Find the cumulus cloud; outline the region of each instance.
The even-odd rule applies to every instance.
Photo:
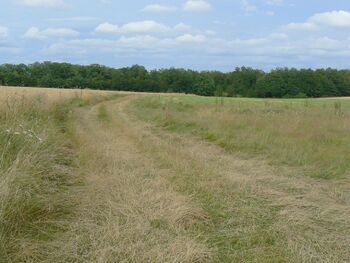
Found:
[[[184,7],[184,11],[191,12],[207,12],[211,10],[212,9],[211,5],[207,2],[203,0],[189,0],[185,3]]]
[[[320,13],[318,13],[308,18],[306,22],[297,23],[293,23],[287,24],[287,25],[283,27],[290,30],[306,30],[311,31],[323,28],[323,27],[342,28],[350,29],[350,13],[346,11],[340,10],[339,11],[335,11]]]
[[[170,32],[174,30],[181,31],[189,30],[191,27],[183,23],[180,23],[172,27],[150,20],[146,20],[144,21],[131,22],[121,25],[121,26],[113,24],[106,22],[99,25],[95,28],[95,32],[102,33],[121,33],[125,34],[130,33],[166,33]]]
[[[56,8],[60,8],[65,7],[67,6],[65,2],[62,0],[17,0],[17,3],[26,6],[37,7]]]
[[[107,22],[103,23],[99,25],[95,28],[95,32],[102,33],[119,33],[120,31],[120,27],[117,25],[112,24]]]
[[[176,6],[168,5],[154,4],[150,4],[152,5],[148,5],[142,10],[145,12],[157,12],[155,13],[170,12],[178,10]]]
[[[44,30],[40,30],[39,28],[35,27],[30,27],[23,36],[24,38],[36,40],[41,40],[49,38],[56,38],[71,37],[75,37],[79,35],[79,32],[69,28],[48,28]]]
[[[170,30],[170,28],[160,23],[150,20],[146,20],[144,21],[132,22],[125,24],[122,26],[121,27],[121,32],[126,32],[126,33],[130,32],[135,33],[145,33],[149,32],[160,33],[166,32]]]
[[[309,22],[320,25],[324,25],[334,27],[346,28],[350,28],[350,13],[346,11],[340,10],[341,11],[336,11],[321,13],[313,15],[309,20]]]
[[[72,40],[62,39],[48,46],[45,51],[51,55],[89,56],[92,54],[99,56],[105,55],[112,56],[134,56],[138,58],[147,55],[157,56],[160,54],[170,57],[186,54],[198,54],[198,58],[208,58],[211,66],[217,63],[227,63],[227,66],[232,66],[232,60],[236,61],[240,64],[254,65],[267,68],[273,68],[277,66],[291,66],[306,65],[302,63],[313,62],[316,66],[321,61],[327,64],[330,58],[334,58],[334,65],[350,58],[350,38],[346,39],[341,39],[324,36],[313,37],[309,35],[305,38],[290,37],[284,33],[276,33],[261,37],[226,39],[210,35],[192,34],[187,34],[171,37],[159,37],[146,34],[131,36],[122,36],[115,40],[99,39],[76,39]]]

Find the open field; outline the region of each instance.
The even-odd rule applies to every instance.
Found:
[[[211,141],[233,153],[240,153],[267,159],[271,164],[284,165],[297,168],[303,168],[303,173],[315,177],[329,179],[337,178],[350,179],[350,100],[328,99],[271,100],[257,99],[229,99],[194,97],[165,97],[143,98],[135,101],[136,114],[143,119],[153,122],[169,130],[197,135],[204,139]]]
[[[48,104],[46,105],[51,105],[55,103],[64,103],[68,100],[74,98],[74,97],[83,99],[88,100],[96,96],[108,96],[114,93],[110,91],[100,91],[84,89],[80,90],[74,89],[58,89],[38,88],[16,87],[10,87],[0,86],[0,107],[6,107],[15,102],[19,102],[23,100],[33,99]]]
[[[90,91],[31,89],[0,88],[0,97],[4,102],[0,110],[0,262],[266,262],[350,262],[350,205],[350,102],[346,99],[293,100],[226,99],[189,96],[94,92]]]

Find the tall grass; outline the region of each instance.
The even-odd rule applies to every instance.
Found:
[[[309,100],[272,100],[268,101],[228,99],[226,103],[220,105],[215,98],[201,99],[194,97],[165,97],[161,98],[142,98],[136,101],[133,105],[136,114],[141,118],[154,122],[170,130],[181,132],[188,132],[214,142],[229,151],[249,155],[259,156],[275,164],[302,168],[305,174],[314,177],[330,179],[335,178],[349,178],[350,164],[350,111],[348,107],[342,107],[346,102],[319,100],[315,101]]]
[[[95,103],[104,99],[104,96],[89,96],[84,99],[72,92],[63,99],[57,95],[61,91],[52,91],[49,96],[38,95],[34,91],[29,97],[20,92],[16,94],[1,93],[1,99],[6,102],[0,109],[0,262],[43,262],[55,248],[55,240],[57,236],[68,230],[67,226],[71,220],[75,206],[75,201],[71,197],[72,186],[78,184],[80,180],[74,173],[74,161],[75,155],[72,126],[72,111],[74,107]]]
[[[53,237],[55,232],[61,231],[64,226],[65,217],[69,213],[71,204],[64,200],[62,193],[66,191],[67,186],[73,182],[72,169],[73,154],[71,149],[72,145],[67,132],[69,128],[69,112],[70,108],[66,105],[55,105],[46,110],[42,109],[43,105],[40,99],[28,100],[24,98],[19,101],[12,101],[11,105],[1,111],[0,124],[0,240],[0,262],[19,262],[38,261],[44,256],[42,247]]]

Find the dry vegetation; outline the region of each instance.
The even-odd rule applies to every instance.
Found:
[[[214,244],[221,252],[218,256],[220,262],[348,262],[350,258],[349,240],[350,234],[350,212],[349,151],[349,116],[348,101],[340,106],[337,101],[316,101],[244,100],[244,99],[221,101],[214,98],[186,97],[156,97],[136,99],[130,109],[137,117],[176,133],[168,134],[162,142],[163,151],[157,156],[178,170],[177,184],[182,183],[181,190],[190,193],[194,192],[206,210],[211,212],[211,217],[217,226],[215,232],[208,236],[208,240],[215,239]],[[189,138],[188,133],[220,146],[204,145]],[[154,129],[153,134],[160,130]]]
[[[70,195],[70,185],[75,184],[77,179],[74,175],[74,155],[71,124],[71,111],[73,107],[87,105],[104,99],[107,94],[85,91],[83,95],[72,90],[22,89],[0,87],[1,108],[0,113],[0,262],[38,262],[46,258],[55,236],[65,230],[68,220],[74,207]]]
[[[100,91],[84,89],[80,90],[74,89],[59,89],[39,88],[17,87],[8,87],[0,86],[0,107],[5,108],[10,106],[14,103],[27,102],[33,100],[35,100],[41,103],[41,108],[45,105],[50,107],[54,104],[59,104],[64,103],[73,98],[79,98],[85,100],[90,100],[96,97],[106,96],[114,94],[114,92],[108,91]]]
[[[177,193],[163,177],[164,171],[159,170],[136,146],[136,138],[131,130],[126,130],[125,125],[118,117],[116,109],[119,105],[115,101],[111,103],[99,105],[89,110],[81,110],[77,112],[77,134],[81,147],[79,153],[81,172],[85,179],[85,185],[77,192],[77,196],[80,200],[77,219],[71,226],[70,232],[62,240],[65,252],[61,262],[198,262],[210,258],[211,254],[206,245],[187,233],[195,222],[205,218],[205,213],[193,203],[190,197]]]
[[[5,88],[0,87],[2,103],[0,124],[0,262],[263,262],[350,262],[350,227],[349,138],[349,111],[346,103],[315,101],[283,101],[233,100],[225,101],[189,96],[143,96],[124,93],[105,93],[97,91],[26,89]]]

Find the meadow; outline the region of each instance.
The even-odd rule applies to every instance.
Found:
[[[0,87],[0,208],[0,262],[38,262],[47,256],[46,254],[51,249],[53,237],[64,230],[73,205],[69,197],[69,186],[77,183],[78,179],[73,177],[74,173],[74,159],[72,125],[71,121],[73,108],[96,103],[111,95],[107,92],[24,88],[7,87]]]
[[[350,99],[259,99],[209,98],[193,96],[185,97],[161,97],[145,98],[135,101],[136,114],[141,118],[155,123],[160,126],[172,131],[193,134],[219,145],[228,151],[266,159],[272,164],[289,166],[295,168],[302,168],[305,175],[318,178],[329,179],[350,179]]]
[[[350,99],[255,99],[202,97],[189,95],[112,92],[99,91],[0,87],[0,262],[263,262],[350,262],[350,222]]]

